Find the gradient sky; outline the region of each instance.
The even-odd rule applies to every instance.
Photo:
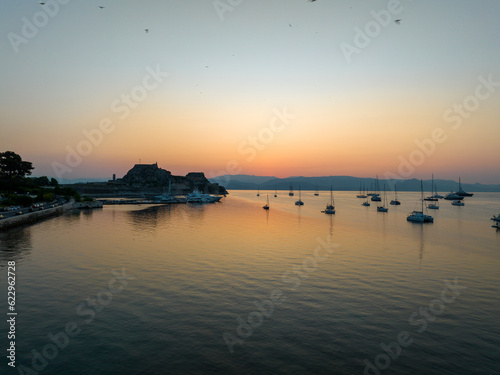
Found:
[[[63,178],[123,176],[135,163],[154,163],[177,174],[203,170],[208,176],[235,172],[260,175],[289,176],[350,175],[364,177],[384,176],[388,171],[397,175],[401,160],[416,160],[411,171],[401,178],[459,178],[464,182],[500,183],[500,47],[498,49],[500,2],[493,0],[468,1],[458,0],[400,0],[399,14],[389,14],[387,26],[376,26],[373,13],[387,10],[391,1],[289,0],[246,0],[219,16],[212,1],[60,0],[59,9],[44,17],[48,10],[35,1],[3,0],[0,4],[0,151],[13,150],[35,165],[34,175],[56,175],[52,164],[67,165]],[[72,167],[67,162],[68,147],[74,150],[86,139],[81,131],[98,129],[102,119],[112,121],[112,130]],[[121,99],[133,91],[138,92],[149,67],[169,74],[153,89],[125,116]],[[442,128],[446,141],[434,144],[434,149],[420,161],[416,141],[430,138],[437,128]],[[360,47],[354,42],[358,30],[371,30],[371,42],[346,59],[342,46]],[[295,117],[285,125],[277,121],[280,131],[264,130],[283,107]],[[482,76],[499,84],[479,90],[481,99],[473,99]],[[459,117],[452,112],[455,105],[467,100],[469,110]],[[251,147],[247,139],[260,133],[267,141]],[[26,21],[38,23],[35,32],[24,26]]]

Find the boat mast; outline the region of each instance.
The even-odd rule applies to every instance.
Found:
[[[423,196],[423,183],[421,178],[421,210],[423,215],[423,201],[424,203]]]

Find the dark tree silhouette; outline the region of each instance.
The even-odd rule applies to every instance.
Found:
[[[32,171],[34,168],[31,162],[23,161],[21,157],[17,154],[11,151],[0,152],[0,178],[6,179],[9,178],[15,178],[17,177],[22,178],[28,175],[31,175]]]

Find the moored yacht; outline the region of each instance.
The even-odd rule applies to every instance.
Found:
[[[266,210],[269,210],[269,195],[267,195],[267,201],[266,206],[265,204],[262,208]]]
[[[386,207],[387,203],[386,192],[386,187],[384,183],[384,201],[382,206],[377,206],[377,212],[388,212],[388,208]]]
[[[299,185],[299,200],[295,202],[295,205],[300,205],[298,206],[304,205],[303,201],[301,199],[301,190]]]
[[[472,193],[468,193],[463,190],[461,184],[461,179],[459,176],[459,189],[455,194],[462,197],[472,197],[473,195]]]
[[[363,188],[362,184],[360,184],[360,187],[359,194],[355,197],[360,198],[366,198],[367,196],[368,195],[364,194],[364,186]]]
[[[446,200],[459,200],[463,199],[463,197],[456,194],[457,193],[450,192],[443,198]]]
[[[398,199],[397,192],[397,188],[395,185],[395,199],[393,200],[391,200],[390,204],[393,205],[401,205],[401,203]]]
[[[169,184],[168,191],[163,193],[162,195],[156,196],[154,197],[154,201],[164,203],[176,203],[180,201],[175,197],[171,195],[171,182],[169,179]]]
[[[432,222],[435,220],[432,216],[424,214],[423,211],[423,201],[424,203],[423,194],[423,184],[421,179],[421,211],[414,211],[410,213],[407,217],[407,221],[418,223]]]
[[[334,203],[332,187],[330,189],[331,195],[331,199],[329,204],[327,204],[325,210],[323,211],[322,212],[326,214],[335,214],[335,210]]]
[[[222,197],[208,194],[202,193],[197,190],[196,190],[186,196],[186,202],[189,203],[212,203],[219,202]]]

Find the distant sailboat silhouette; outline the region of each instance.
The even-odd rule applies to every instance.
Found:
[[[264,208],[262,209],[269,210],[269,197],[267,194],[267,201],[266,205],[261,208]]]
[[[330,204],[327,204],[325,210],[323,211],[322,212],[326,214],[335,214],[335,208],[334,203],[332,185],[330,189],[331,197]]]
[[[386,207],[387,203],[386,191],[386,187],[384,183],[384,198],[383,205],[377,207],[377,212],[388,212],[388,208]]]
[[[398,199],[397,192],[397,188],[395,184],[395,199],[393,200],[391,200],[390,204],[393,205],[401,205],[401,203]]]
[[[295,202],[295,205],[300,205],[298,206],[304,205],[303,201],[301,199],[301,189],[299,185],[299,200]]]

